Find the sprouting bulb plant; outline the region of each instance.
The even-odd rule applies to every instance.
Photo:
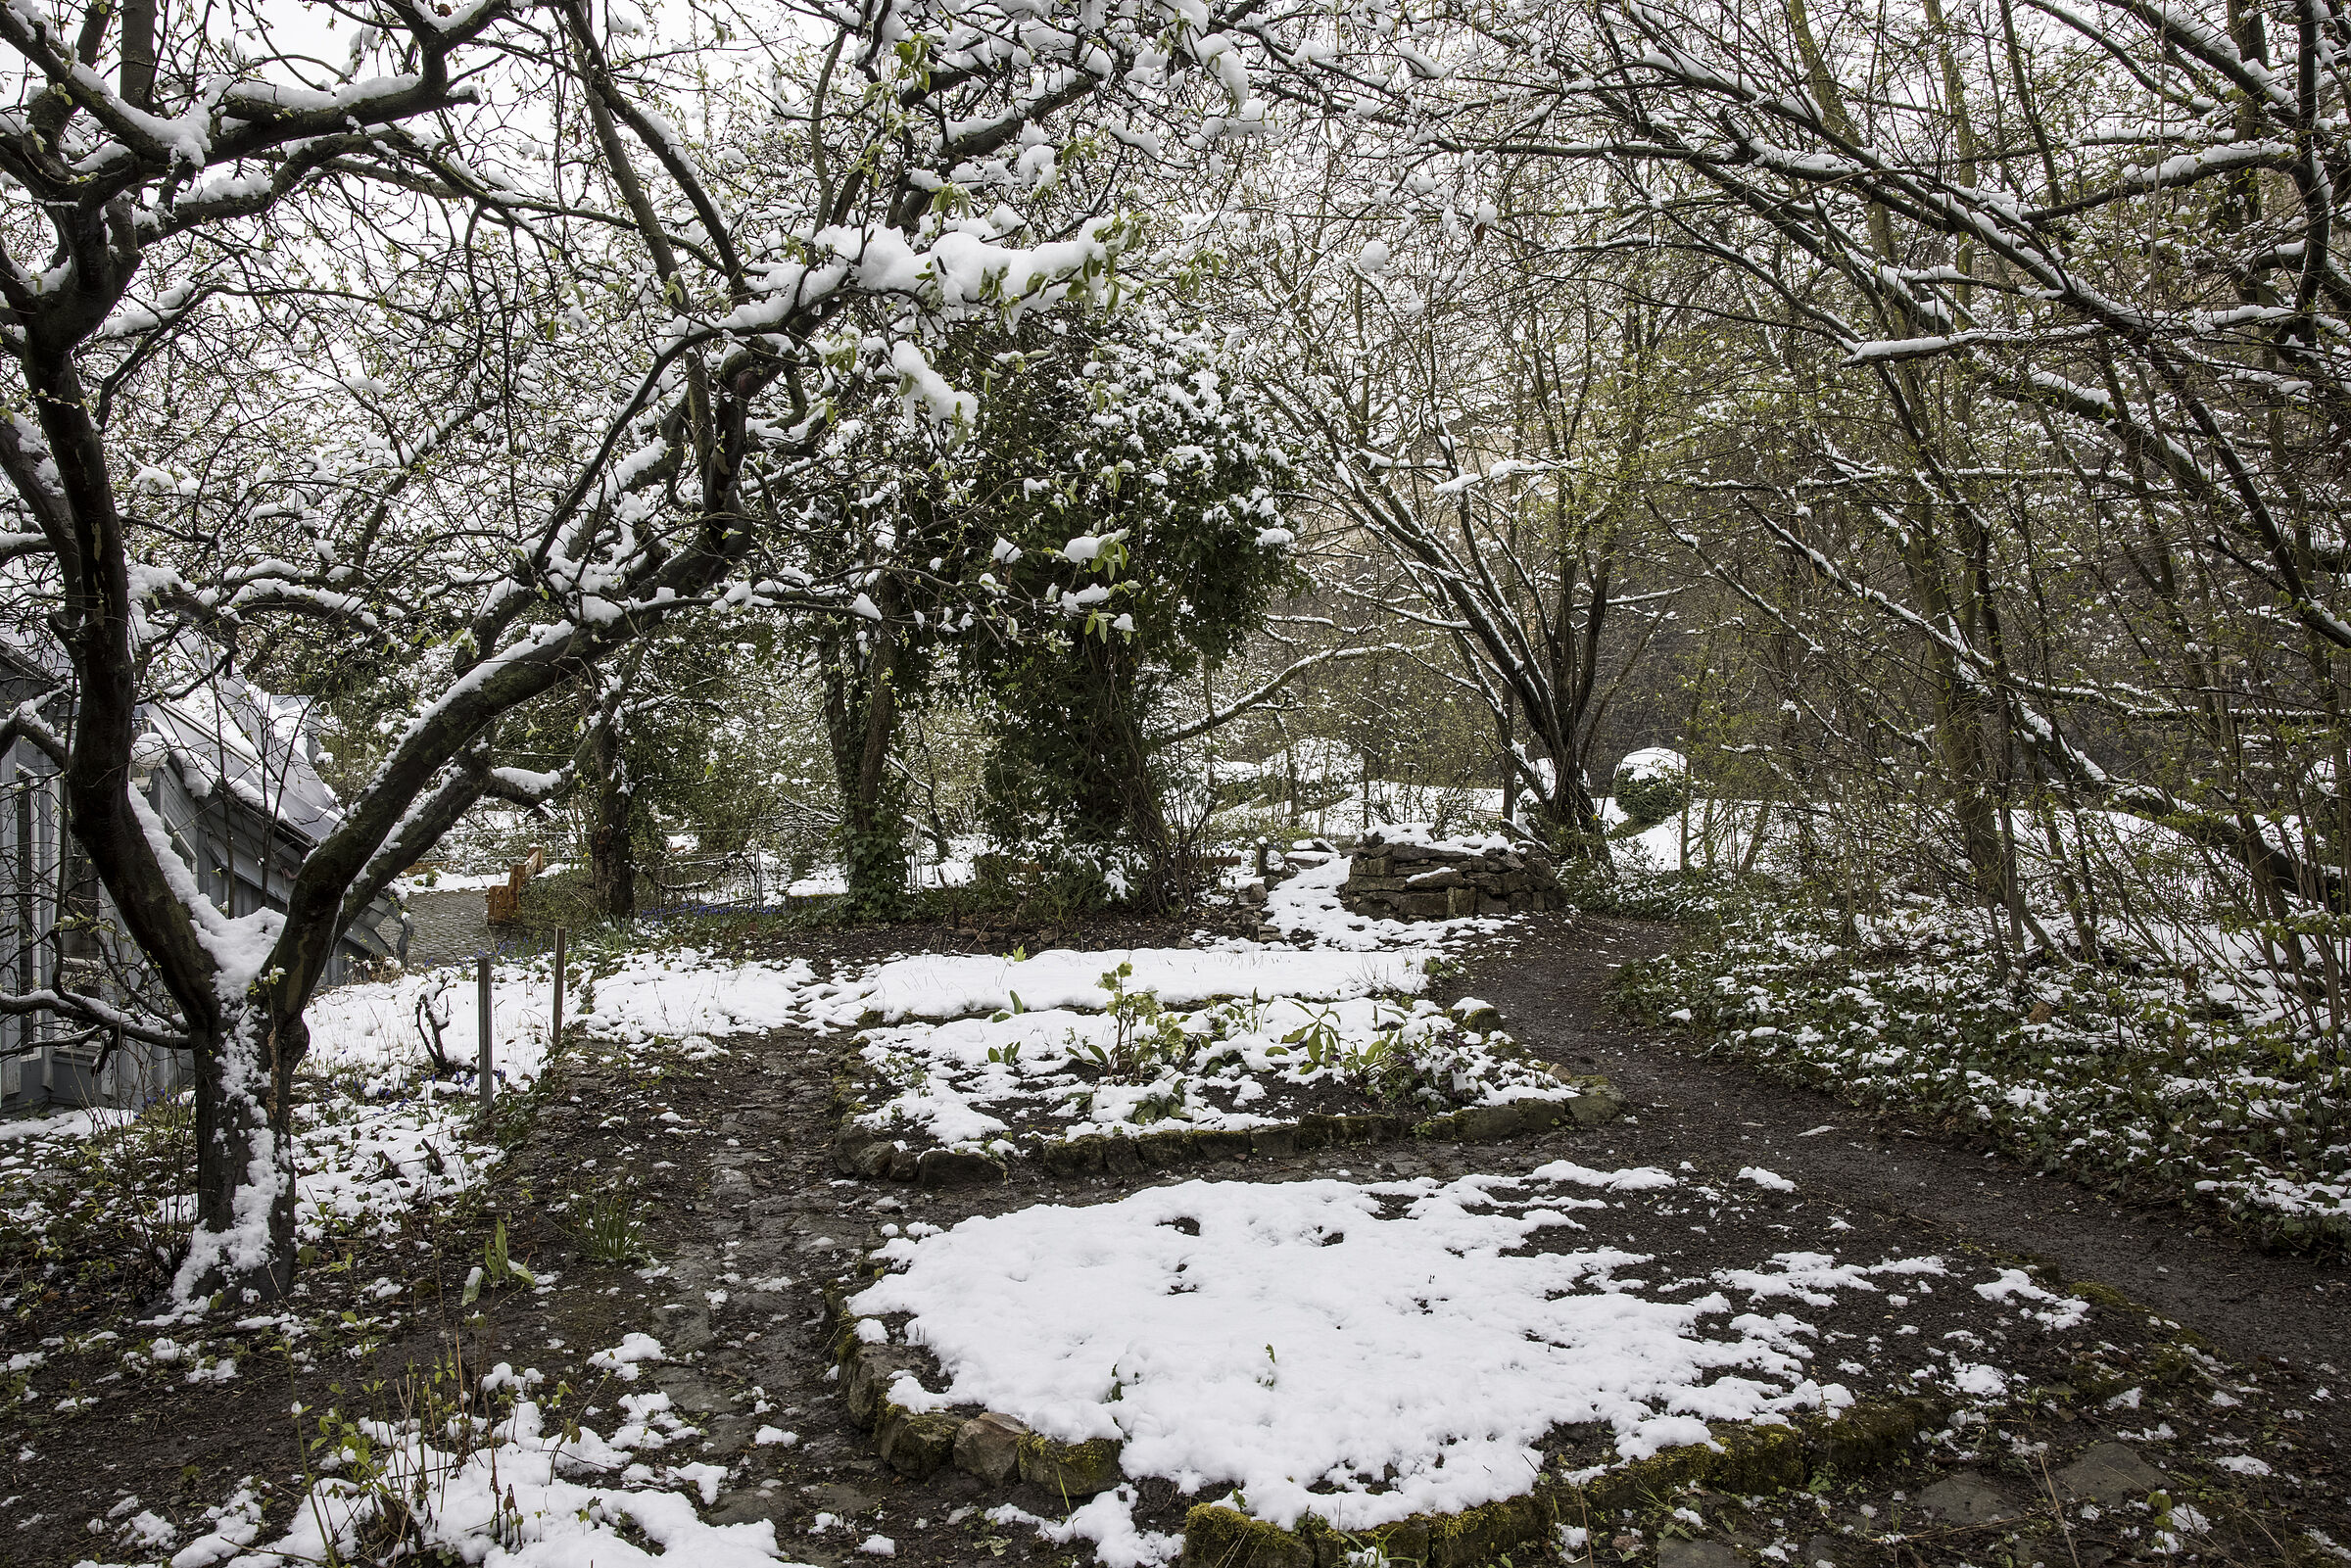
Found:
[[[461,1304],[469,1307],[476,1302],[484,1289],[497,1289],[512,1284],[535,1286],[537,1282],[534,1274],[523,1265],[509,1259],[505,1227],[503,1218],[496,1222],[493,1235],[484,1245],[484,1261],[470,1271],[463,1289]]]
[[[643,1227],[628,1192],[613,1187],[581,1202],[576,1212],[575,1234],[585,1257],[600,1262],[631,1262],[649,1258]]]

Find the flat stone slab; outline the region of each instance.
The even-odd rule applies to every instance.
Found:
[[[1659,1568],[1744,1568],[1749,1559],[1720,1541],[1668,1538],[1660,1543],[1658,1553]]]
[[[1998,1489],[1976,1475],[1961,1474],[1947,1477],[1933,1484],[1919,1495],[1918,1503],[1946,1521],[1964,1525],[1981,1525],[2012,1516],[2011,1505]]]
[[[2056,1473],[2056,1480],[2075,1495],[2101,1499],[2115,1499],[2143,1495],[2170,1486],[2170,1477],[2142,1458],[2138,1452],[2121,1442],[2109,1441],[2093,1446],[2079,1458]]]

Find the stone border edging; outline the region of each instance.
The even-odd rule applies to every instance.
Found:
[[[1216,1503],[1197,1504],[1186,1513],[1181,1568],[1340,1568],[1353,1552],[1375,1549],[1379,1559],[1415,1563],[1430,1568],[1475,1568],[1519,1547],[1547,1543],[1556,1526],[1583,1523],[1597,1536],[1619,1511],[1665,1500],[1686,1485],[1698,1483],[1744,1495],[1803,1488],[1818,1474],[1849,1477],[1882,1467],[1948,1419],[1949,1408],[1935,1400],[1858,1402],[1832,1419],[1783,1426],[1745,1425],[1709,1430],[1718,1448],[1697,1445],[1671,1449],[1580,1484],[1545,1476],[1530,1493],[1451,1514],[1424,1514],[1356,1533],[1336,1532],[1310,1515],[1297,1529],[1283,1529]]]
[[[1540,1133],[1568,1122],[1589,1128],[1623,1116],[1627,1102],[1604,1074],[1569,1075],[1554,1071],[1553,1076],[1577,1093],[1566,1100],[1529,1099],[1460,1109],[1420,1118],[1389,1113],[1338,1114],[1307,1113],[1291,1121],[1245,1129],[1170,1129],[1125,1135],[1091,1134],[1072,1139],[1036,1140],[1023,1152],[1055,1176],[1079,1176],[1098,1172],[1131,1176],[1188,1165],[1292,1156],[1326,1148],[1382,1143],[1409,1138],[1487,1144]],[[836,1168],[846,1175],[913,1182],[926,1189],[994,1184],[1008,1179],[1008,1163],[984,1152],[938,1147],[917,1151],[885,1131],[859,1125],[856,1118],[869,1109],[856,1077],[837,1072],[833,1105],[840,1119],[832,1150]]]
[[[1745,1495],[1802,1488],[1824,1474],[1847,1479],[1884,1467],[1948,1420],[1951,1406],[1938,1399],[1912,1399],[1855,1403],[1836,1416],[1798,1424],[1711,1428],[1713,1444],[1676,1448],[1579,1484],[1545,1475],[1528,1494],[1450,1514],[1424,1514],[1356,1533],[1339,1533],[1311,1516],[1287,1530],[1217,1503],[1196,1504],[1185,1514],[1181,1568],[1342,1568],[1352,1553],[1375,1547],[1381,1558],[1439,1568],[1477,1568],[1515,1548],[1546,1542],[1556,1526],[1591,1521],[1666,1500],[1686,1485],[1703,1484]],[[930,1362],[920,1348],[890,1343],[883,1322],[847,1311],[845,1290],[827,1291],[828,1313],[836,1323],[835,1357],[851,1419],[871,1434],[876,1451],[896,1473],[918,1482],[951,1465],[995,1488],[1017,1479],[1059,1494],[1068,1503],[1121,1485],[1123,1444],[1111,1438],[1070,1445],[1047,1439],[1001,1411],[911,1411],[888,1398],[891,1380]]]
[[[1108,1438],[1068,1445],[1040,1436],[1012,1416],[989,1411],[911,1411],[888,1398],[890,1384],[899,1373],[916,1370],[931,1360],[919,1348],[889,1343],[887,1328],[879,1320],[849,1313],[843,1292],[827,1290],[828,1313],[839,1326],[834,1339],[835,1359],[850,1418],[872,1435],[875,1450],[893,1470],[911,1480],[921,1480],[951,1464],[994,1487],[1014,1477],[1060,1493],[1066,1499],[1089,1497],[1120,1484],[1122,1443]]]

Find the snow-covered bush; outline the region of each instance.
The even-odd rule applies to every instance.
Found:
[[[1617,766],[1612,786],[1615,803],[1628,821],[1642,829],[1661,823],[1683,807],[1689,797],[1689,773],[1687,761],[1678,753],[1662,747],[1649,747],[1629,753]]]

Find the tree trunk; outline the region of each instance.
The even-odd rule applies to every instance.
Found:
[[[859,919],[890,920],[904,913],[907,870],[906,816],[889,765],[897,726],[895,646],[886,628],[870,631],[864,648],[850,636],[830,643],[824,652],[825,713],[838,784],[842,799],[841,853],[848,913]],[[885,591],[886,605],[894,598]]]
[[[293,1070],[307,1045],[307,1028],[300,1017],[272,1021],[262,1008],[249,1005],[224,1011],[191,1030],[196,1045],[195,1128],[198,1148],[197,1212],[190,1247],[175,1278],[174,1295],[191,1303],[218,1295],[231,1307],[278,1300],[290,1290],[295,1262],[295,1180],[291,1119]]]
[[[1604,872],[1611,871],[1612,863],[1605,829],[1595,801],[1585,782],[1582,768],[1554,754],[1554,785],[1543,801],[1543,816],[1554,831],[1556,846],[1563,858],[1573,858]]]
[[[590,852],[593,894],[597,909],[610,920],[629,920],[636,912],[635,798],[616,726],[607,719],[599,723],[590,739],[592,771]]]

